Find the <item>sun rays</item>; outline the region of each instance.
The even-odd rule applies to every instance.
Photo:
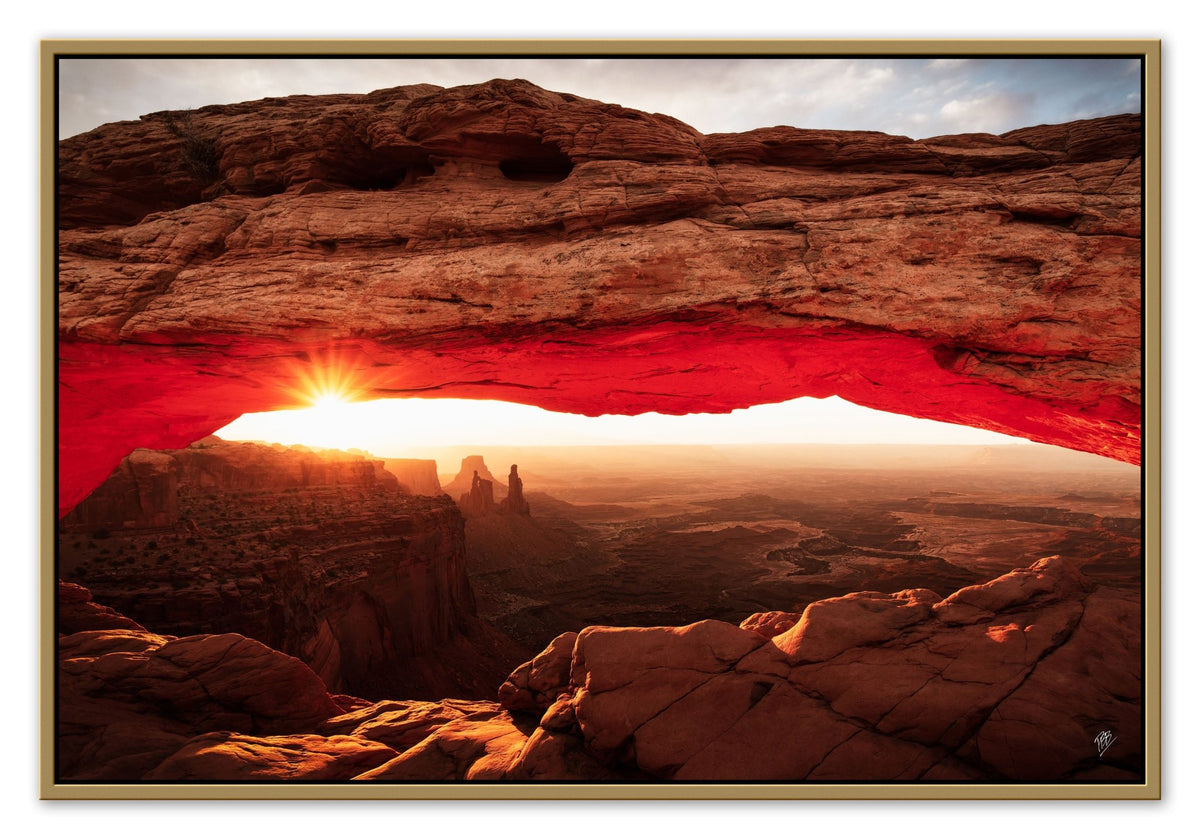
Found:
[[[347,405],[370,398],[374,379],[364,373],[365,364],[347,351],[332,349],[301,353],[289,367],[289,383],[284,386],[284,391],[295,408],[318,408],[325,410]]]

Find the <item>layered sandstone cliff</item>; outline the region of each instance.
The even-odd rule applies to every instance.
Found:
[[[492,485],[492,498],[503,498],[506,491],[506,485],[497,479],[491,472],[482,455],[469,455],[462,459],[459,471],[451,481],[446,484],[445,491],[453,497],[458,498],[462,495],[470,492],[478,480],[486,481]]]
[[[363,455],[334,450],[313,450],[303,446],[229,442],[210,436],[183,449],[159,451],[137,449],[125,458],[110,476],[61,521],[65,529],[153,528],[174,526],[180,518],[180,487],[186,493],[211,492],[226,493],[251,492],[274,493],[292,492],[320,487],[340,487],[367,490],[400,491],[400,485],[395,475],[384,469],[384,462]]]
[[[101,601],[157,631],[180,635],[236,632],[302,659],[334,690],[372,697],[402,695],[412,698],[483,695],[496,687],[522,651],[479,619],[467,575],[463,519],[450,498],[413,496],[402,492],[395,477],[362,455],[209,439],[182,451],[137,452],[61,524],[58,573],[91,589]],[[153,497],[157,506],[146,504],[149,492],[126,496],[130,473],[141,477],[141,486],[170,486],[173,494]],[[162,468],[171,481],[146,482],[145,461]]]
[[[72,508],[133,449],[184,446],[245,412],[297,406],[304,381],[335,368],[363,398],[414,394],[507,399],[585,414],[722,411],[801,396],[839,396],[867,406],[1003,431],[1133,462],[1140,458],[1142,119],[1127,115],[1008,132],[913,140],[874,133],[768,128],[736,135],[703,135],[675,120],[541,89],[524,81],[498,81],[444,90],[424,84],[355,96],[300,96],[147,116],[63,140],[59,147],[59,311],[60,509]]]
[[[414,495],[439,496],[444,493],[439,480],[436,461],[427,459],[403,459],[389,458],[384,460],[384,467],[397,478],[403,488]]]

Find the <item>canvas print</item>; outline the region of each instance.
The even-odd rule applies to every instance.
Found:
[[[1034,784],[1119,795],[1147,784],[1147,630],[1144,462],[1146,60],[1143,54],[600,57],[91,54],[62,45],[54,56],[56,526],[51,570],[57,655],[51,691],[54,795],[110,784],[132,798],[153,789],[187,797],[202,783],[396,795],[437,783],[484,795],[641,784],[684,795],[698,781],[769,796],[910,784],[928,793]]]

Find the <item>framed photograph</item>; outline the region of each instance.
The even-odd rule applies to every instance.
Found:
[[[1160,797],[1159,312],[1159,43],[1068,41],[43,41],[43,349],[42,798],[877,798],[1147,799]]]

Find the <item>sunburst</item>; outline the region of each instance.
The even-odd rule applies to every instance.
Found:
[[[285,387],[288,396],[299,407],[327,408],[347,405],[370,397],[372,381],[363,373],[363,364],[355,362],[354,356],[346,350],[326,349],[304,353],[291,367],[292,382]]]

